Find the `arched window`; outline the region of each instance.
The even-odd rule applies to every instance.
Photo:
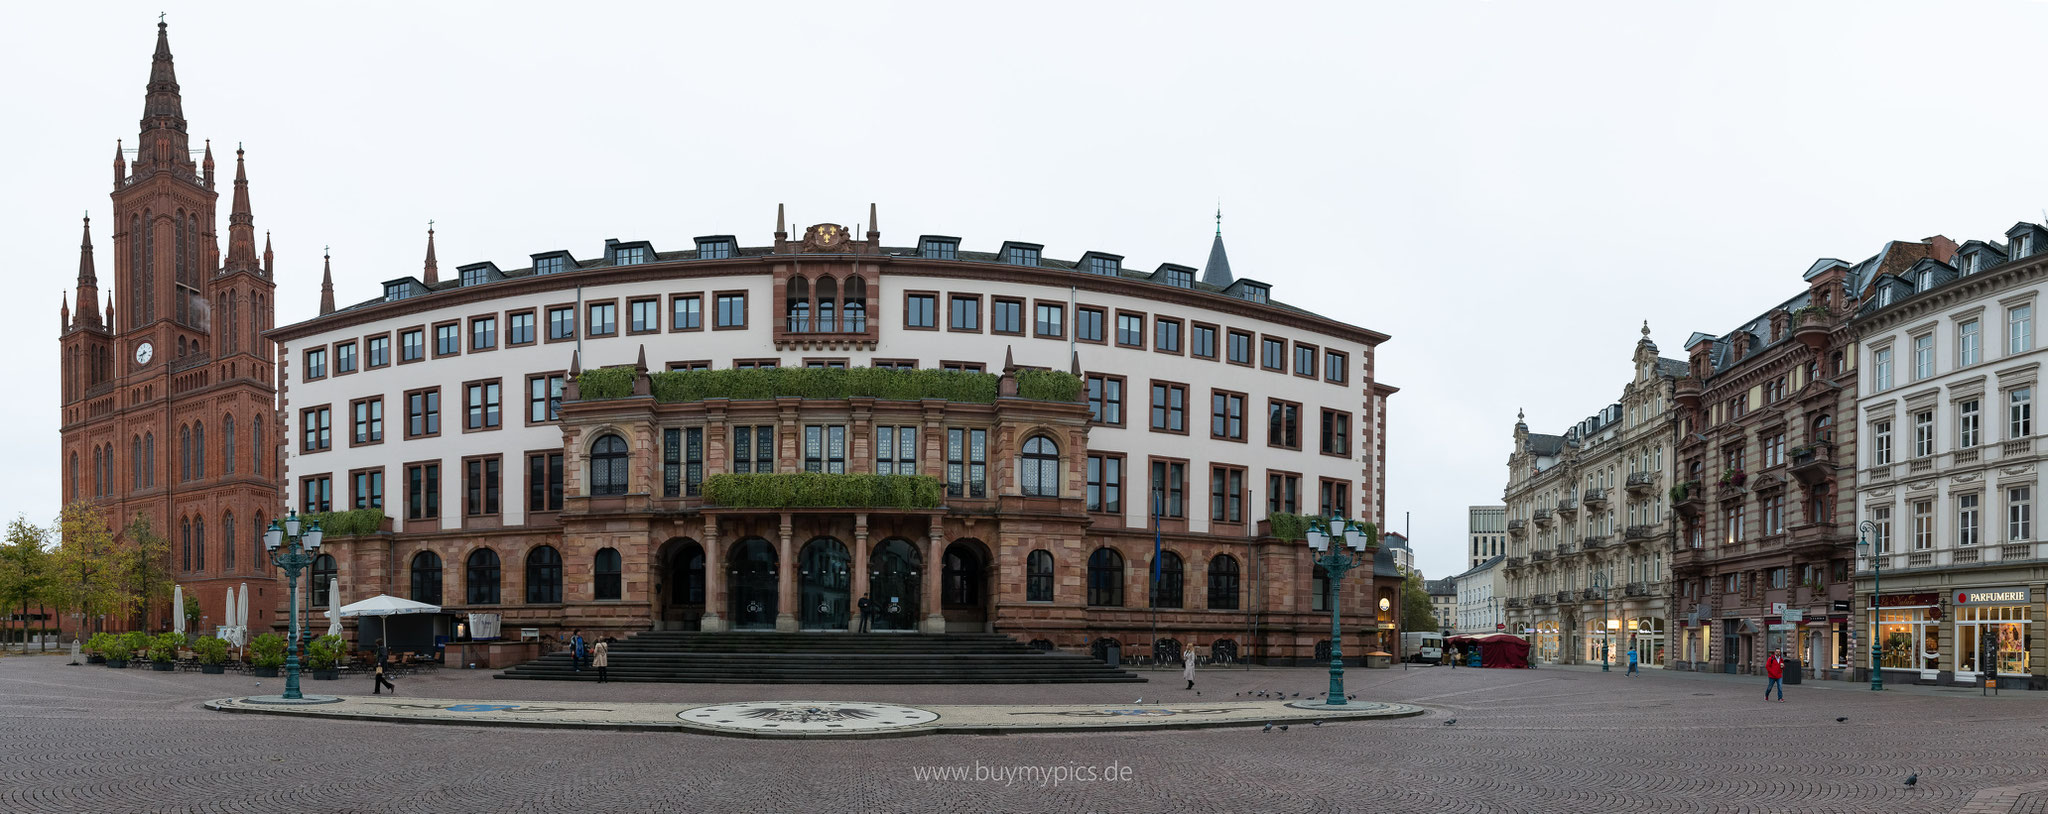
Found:
[[[327,554],[320,554],[314,558],[310,572],[310,607],[325,607],[329,605],[331,598],[329,590],[331,580],[336,577],[337,567],[334,557]]]
[[[617,434],[607,434],[600,437],[592,444],[590,458],[590,495],[622,495],[626,493],[628,482],[628,456],[626,442]]]
[[[981,561],[973,550],[964,545],[956,543],[947,548],[942,558],[942,581],[941,594],[943,604],[957,606],[976,606],[981,603],[982,589]]]
[[[599,600],[617,600],[622,598],[622,560],[618,550],[611,548],[602,548],[596,554],[594,560],[595,590],[595,598]]]
[[[468,604],[499,604],[499,588],[500,566],[498,557],[493,550],[484,547],[472,553],[468,558],[466,580]]]
[[[801,277],[793,277],[788,281],[786,298],[787,310],[787,331],[792,332],[807,332],[811,331],[810,318],[810,298],[808,279]]]
[[[1240,572],[1238,561],[1232,555],[1222,554],[1212,558],[1208,568],[1208,608],[1214,610],[1236,610],[1239,606]]]
[[[855,333],[865,332],[866,302],[866,288],[864,280],[857,276],[847,278],[844,289],[842,321],[844,331]]]
[[[236,464],[235,457],[235,425],[233,416],[224,416],[221,430],[223,443],[223,455],[222,474],[231,475],[235,473]]]
[[[251,537],[252,551],[251,561],[253,567],[260,568],[265,561],[263,547],[263,540],[267,527],[262,511],[257,511],[251,527],[252,531]]]
[[[142,440],[140,436],[131,436],[131,489],[140,489],[144,483],[144,476],[142,446]]]
[[[1822,414],[1813,419],[1813,429],[1812,438],[1816,442],[1832,442],[1832,433],[1831,418],[1826,414]]]
[[[1153,607],[1164,608],[1179,608],[1183,606],[1184,583],[1183,562],[1180,556],[1170,551],[1163,551],[1159,553],[1158,575],[1154,584]]]
[[[95,446],[93,453],[93,471],[90,485],[93,496],[104,496],[107,492],[104,485],[106,464],[103,448]],[[74,452],[73,462],[75,471],[76,456]]]
[[[1032,551],[1027,558],[1027,601],[1048,602],[1053,601],[1054,589],[1054,560],[1049,552],[1041,549]]]
[[[206,548],[204,518],[200,517],[193,520],[193,554],[194,563],[193,567],[195,571],[202,571],[206,570],[205,557]]]
[[[67,500],[74,500],[78,499],[79,471],[78,454],[74,451],[70,453],[68,465],[68,485]]]
[[[817,330],[821,332],[834,332],[838,330],[835,319],[837,294],[838,290],[835,279],[826,275],[816,282],[817,299],[816,304]]]
[[[562,561],[560,555],[552,546],[542,545],[532,550],[526,558],[526,603],[531,604],[549,604],[562,602]]]
[[[441,604],[443,588],[442,571],[442,562],[439,556],[431,551],[421,551],[412,558],[410,568],[410,587],[409,598],[413,601],[436,605]]]
[[[191,526],[189,518],[180,518],[181,560],[181,570],[188,571],[192,570]]]
[[[251,451],[251,473],[259,476],[263,474],[264,462],[271,453],[264,445],[263,425],[260,416],[256,419],[251,421],[251,432],[252,436]]]
[[[179,442],[180,482],[191,480],[191,442],[190,427],[181,425],[179,435]]]
[[[1020,477],[1023,492],[1026,496],[1055,497],[1059,495],[1059,485],[1060,464],[1058,446],[1049,438],[1039,434],[1026,440],[1023,449]]]
[[[206,447],[203,423],[194,423],[193,462],[193,478],[202,479],[206,477],[205,468]]]
[[[222,524],[223,536],[222,565],[224,572],[233,572],[237,566],[236,532],[235,519],[233,512],[224,513]]]
[[[1110,547],[1097,548],[1091,555],[1088,564],[1088,591],[1087,604],[1093,606],[1119,607],[1123,605],[1123,579],[1124,561],[1120,553]]]
[[[153,432],[145,433],[143,448],[144,452],[143,461],[143,486],[154,486],[154,474],[155,464]]]

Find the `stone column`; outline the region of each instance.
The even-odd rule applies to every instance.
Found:
[[[726,607],[726,567],[716,518],[707,516],[704,521],[701,541],[705,554],[706,581],[705,592],[705,612],[701,618],[700,627],[703,632],[721,632],[727,630],[727,624],[719,612]],[[671,580],[685,579],[687,574],[671,574]]]
[[[946,624],[943,616],[940,590],[943,567],[943,555],[945,544],[941,519],[935,515],[931,520],[928,535],[928,552],[923,564],[921,600],[927,610],[922,632],[934,634],[945,632]]]
[[[855,519],[853,549],[851,561],[852,577],[849,584],[849,590],[851,594],[852,612],[848,618],[849,631],[858,631],[861,620],[861,613],[858,605],[860,597],[867,596],[870,590],[869,561],[869,540],[868,517],[867,513],[857,513]]]
[[[778,538],[778,610],[774,626],[778,632],[796,632],[798,628],[797,616],[793,612],[797,604],[798,570],[795,563],[793,540],[793,517],[787,511],[781,515]]]

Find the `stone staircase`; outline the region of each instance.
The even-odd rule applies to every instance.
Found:
[[[870,634],[739,632],[717,633],[657,631],[638,634],[610,645],[609,680],[633,682],[796,684],[992,684],[1145,682],[1142,677],[1079,654],[1040,651],[1002,634]],[[564,650],[512,668],[494,677],[502,679],[597,681],[595,668],[573,671],[568,653]]]

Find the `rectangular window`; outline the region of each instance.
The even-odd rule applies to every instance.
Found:
[[[2009,409],[2008,422],[2008,440],[2031,436],[2031,387],[2014,388],[2008,392]]]
[[[1106,276],[1118,276],[1120,272],[1120,260],[1110,257],[1089,257],[1085,268],[1089,273]]]
[[[302,411],[301,416],[303,427],[303,439],[302,450],[308,452],[324,450],[331,448],[331,408],[323,406]]]
[[[1299,475],[1287,473],[1270,472],[1268,478],[1268,507],[1270,513],[1286,513],[1291,514],[1299,512]]]
[[[981,300],[979,296],[954,294],[949,297],[949,325],[951,330],[977,332],[981,331]]]
[[[1933,455],[1935,451],[1934,434],[1934,414],[1932,410],[1916,413],[1913,418],[1914,428],[1914,458],[1923,458]]]
[[[1091,421],[1112,426],[1122,426],[1124,422],[1124,393],[1125,381],[1122,377],[1103,374],[1088,374],[1086,382]]]
[[[1296,344],[1294,348],[1294,374],[1311,378],[1316,377],[1317,349],[1311,346]]]
[[[459,322],[450,322],[434,326],[435,344],[434,355],[438,357],[459,354],[461,342]]]
[[[1005,263],[1016,265],[1035,266],[1039,264],[1039,249],[1016,247],[1010,247],[1005,254]]]
[[[535,274],[540,275],[559,273],[564,269],[564,258],[557,256],[545,257],[535,259]]]
[[[470,383],[466,385],[466,404],[467,408],[465,428],[469,430],[497,429],[501,423],[500,409],[501,401],[500,382],[494,381]]]
[[[1155,382],[1152,384],[1151,407],[1151,429],[1164,432],[1185,433],[1186,389],[1184,385]]]
[[[1065,307],[1057,304],[1039,303],[1035,305],[1034,334],[1041,338],[1062,338],[1064,334]]]
[[[936,311],[937,295],[928,293],[906,294],[905,315],[905,328],[927,330],[936,329]]]
[[[1265,369],[1277,372],[1285,372],[1287,361],[1285,355],[1286,344],[1284,340],[1272,338],[1263,338],[1261,345],[1261,366]]]
[[[744,329],[747,325],[747,295],[743,293],[717,294],[715,306],[717,310],[715,325],[715,329]]]
[[[835,358],[804,358],[804,367],[808,369],[846,369],[848,365],[848,359],[841,357]]]
[[[335,346],[335,371],[336,375],[354,373],[357,369],[357,345],[353,342],[340,343]]]
[[[661,305],[659,299],[646,299],[629,301],[629,332],[636,333],[659,331],[661,327],[659,315]]]
[[[1121,515],[1122,511],[1121,500],[1124,459],[1121,455],[1090,454],[1087,461],[1086,511]]]
[[[879,369],[902,370],[916,370],[920,368],[917,360],[905,359],[892,359],[874,358],[870,360],[870,367]]]
[[[1931,549],[1933,545],[1933,516],[1932,501],[1913,501],[1912,506],[1912,543],[1914,551],[1922,551]]]
[[[615,335],[617,331],[616,318],[616,302],[611,302],[588,304],[588,336],[594,337]]]
[[[1892,385],[1892,351],[1887,348],[1876,350],[1873,355],[1873,392],[1879,392],[1890,389]]]
[[[647,253],[645,247],[621,247],[614,250],[614,264],[621,266],[641,264],[647,261]]]
[[[413,329],[401,332],[401,362],[408,362],[418,361],[424,358],[424,331],[420,329]]]
[[[1913,338],[1913,346],[1915,373],[1914,377],[1915,381],[1930,378],[1934,372],[1934,347],[1932,335],[1924,335]]]
[[[495,317],[478,317],[470,320],[471,346],[472,350],[487,350],[495,348],[497,343],[497,322]]]
[[[2006,539],[2010,542],[2031,541],[2031,486],[2020,486],[2007,488],[2008,525]]]
[[[384,414],[382,397],[356,401],[351,404],[352,418],[352,437],[354,445],[377,443],[383,441],[383,428]]]
[[[948,495],[952,497],[964,496],[978,498],[986,496],[986,452],[987,430],[951,428],[947,430],[947,475]]]
[[[992,298],[990,308],[991,332],[999,334],[1023,334],[1022,313],[1022,302],[1019,300]]]
[[[439,416],[440,408],[438,388],[411,391],[406,394],[407,404],[407,438],[427,437],[437,435],[440,431]]]
[[[1105,343],[1105,314],[1101,309],[1084,307],[1078,307],[1075,313],[1075,338],[1080,342]]]
[[[1245,441],[1244,418],[1246,398],[1244,394],[1229,391],[1215,390],[1212,394],[1212,438],[1235,441]]]
[[[1211,521],[1219,523],[1239,524],[1243,522],[1243,505],[1245,472],[1241,467],[1227,466],[1213,466],[1211,474]]]
[[[1957,545],[1962,546],[1974,546],[1980,541],[1981,509],[1981,496],[1976,494],[1965,494],[1956,496],[1957,530]]]
[[[686,496],[694,497],[700,495],[704,474],[703,428],[665,428],[663,449],[664,461],[664,496],[672,498]]]
[[[528,512],[549,511],[559,511],[562,507],[564,491],[564,458],[561,452],[535,452],[528,455],[528,471],[529,479]]]
[[[701,329],[701,297],[697,295],[681,295],[671,298],[671,330],[680,331]]]
[[[1269,400],[1269,425],[1268,446],[1300,450],[1299,426],[1300,404],[1278,400]]]
[[[1873,445],[1872,450],[1873,464],[1880,466],[1892,464],[1892,422],[1887,420],[1873,423]]]
[[[384,473],[382,469],[356,471],[351,474],[351,506],[355,509],[381,509],[384,505]]]
[[[1342,480],[1322,479],[1319,484],[1320,512],[1325,517],[1335,516],[1346,517],[1350,516],[1350,483]]]
[[[1252,337],[1249,333],[1232,330],[1227,335],[1227,360],[1231,363],[1247,366],[1252,365]]]
[[[1981,402],[1975,398],[1958,403],[1958,449],[1967,449],[1977,446],[1981,440]]]
[[[2031,324],[2031,305],[2019,305],[2008,310],[2008,354],[2012,356],[2032,349]]]
[[[707,241],[699,244],[698,249],[697,259],[730,259],[733,255],[733,245],[730,241],[718,240],[716,241]]]
[[[519,312],[508,313],[506,317],[507,322],[506,337],[507,345],[512,346],[532,344],[535,340],[535,313],[531,310]]]
[[[804,428],[804,471],[812,473],[844,474],[846,470],[845,451],[845,425],[809,425]]]
[[[732,428],[732,471],[737,474],[767,474],[775,471],[776,452],[773,425],[760,425],[756,426],[736,426]]]
[[[304,513],[325,512],[332,511],[332,481],[330,476],[308,477],[302,481],[302,491],[300,511]]]
[[[427,463],[406,466],[407,490],[407,519],[412,520],[436,519],[439,515],[439,464]]]
[[[1348,378],[1348,355],[1342,352],[1326,350],[1324,354],[1324,380],[1332,383],[1341,384],[1346,383]]]
[[[917,428],[913,426],[879,426],[875,428],[876,474],[915,475],[918,470]]]
[[[1216,327],[1197,323],[1190,326],[1190,355],[1196,358],[1215,360],[1217,354],[1216,341]]]
[[[1726,543],[1731,544],[1743,541],[1745,537],[1745,526],[1746,509],[1739,505],[1723,508],[1723,519]]]
[[[985,373],[985,364],[976,362],[941,361],[941,369],[947,371]]]
[[[1154,341],[1154,349],[1158,351],[1179,354],[1181,350],[1181,333],[1183,325],[1179,320],[1172,320],[1160,318],[1155,318],[1154,323],[1155,332]]]
[[[1320,451],[1325,454],[1349,456],[1351,413],[1325,408],[1321,412],[1321,438]]]
[[[925,257],[937,259],[956,259],[956,252],[957,244],[951,241],[926,240],[922,243],[920,254]]]
[[[465,513],[471,516],[494,515],[500,512],[501,460],[498,456],[465,460]]]
[[[308,380],[322,378],[327,375],[327,352],[324,347],[305,351],[304,358],[305,373],[304,378]]]
[[[371,369],[385,367],[391,363],[390,348],[391,338],[387,336],[370,337],[366,342],[366,354],[365,367]]]
[[[1143,348],[1144,344],[1143,328],[1144,324],[1144,317],[1138,314],[1120,313],[1117,316],[1117,344],[1121,346]]]
[[[1963,367],[1978,363],[1981,359],[1981,325],[1979,320],[1971,319],[1958,324],[1958,366]]]
[[[1892,510],[1891,506],[1877,506],[1872,508],[1871,516],[1874,527],[1872,534],[1872,544],[1880,554],[1887,554],[1893,552],[1890,543]]]
[[[1154,459],[1151,463],[1152,506],[1155,516],[1161,519],[1177,520],[1185,518],[1186,462]]]
[[[528,377],[529,405],[528,423],[539,423],[558,420],[562,397],[566,384],[566,376],[545,374]]]
[[[478,267],[459,270],[460,285],[466,287],[480,285],[488,281],[488,267]]]

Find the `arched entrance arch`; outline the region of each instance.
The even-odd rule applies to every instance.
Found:
[[[950,632],[986,632],[990,616],[989,609],[993,591],[989,577],[990,556],[986,546],[978,540],[969,538],[954,541],[945,549],[942,562],[940,607],[946,621],[946,630]]]
[[[668,540],[662,547],[658,564],[660,576],[658,587],[649,598],[663,630],[698,630],[707,607],[707,587],[706,553],[702,545],[692,538],[681,537]]]
[[[798,558],[799,576],[799,621],[802,630],[845,630],[848,626],[852,598],[850,594],[852,567],[849,551],[838,539],[821,535],[804,546]]]
[[[759,537],[749,537],[733,544],[728,557],[728,574],[729,618],[732,629],[774,629],[778,608],[779,575],[776,550],[773,544]]]
[[[1536,640],[1537,658],[1544,662],[1555,663],[1559,660],[1561,653],[1561,646],[1558,622],[1549,620],[1537,622],[1535,636]]]
[[[870,597],[877,607],[873,630],[915,631],[919,629],[921,604],[920,575],[923,565],[917,546],[898,536],[877,543],[869,560],[870,575]]]

